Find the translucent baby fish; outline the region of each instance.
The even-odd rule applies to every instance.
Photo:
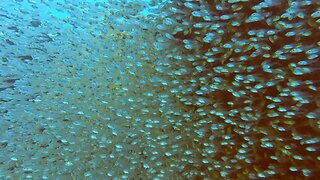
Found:
[[[204,42],[209,43],[214,39],[215,35],[214,33],[207,33],[205,37],[203,39]]]
[[[312,13],[311,16],[311,17],[315,18],[319,18],[320,16],[320,9],[318,9],[318,10]]]
[[[250,17],[249,18],[245,20],[245,22],[250,23],[250,22],[254,22],[262,20],[264,18],[261,14],[257,13],[252,13]]]

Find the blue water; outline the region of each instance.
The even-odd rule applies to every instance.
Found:
[[[219,1],[121,0],[1,0],[0,8],[0,179],[247,179],[316,178],[319,173],[320,114],[319,47],[319,14],[320,4],[316,1]]]

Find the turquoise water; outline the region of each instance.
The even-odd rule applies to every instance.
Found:
[[[220,1],[190,0],[176,1],[152,0],[146,1],[104,0],[2,0],[0,6],[0,179],[248,179],[281,178],[314,179],[319,175],[320,111],[319,75],[320,69],[319,55],[320,49],[320,4],[316,1]]]

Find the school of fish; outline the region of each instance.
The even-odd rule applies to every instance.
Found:
[[[153,0],[148,1],[136,0],[80,1],[58,0],[3,0],[0,6],[0,179],[241,179],[315,179],[320,173],[320,3],[314,0]]]

